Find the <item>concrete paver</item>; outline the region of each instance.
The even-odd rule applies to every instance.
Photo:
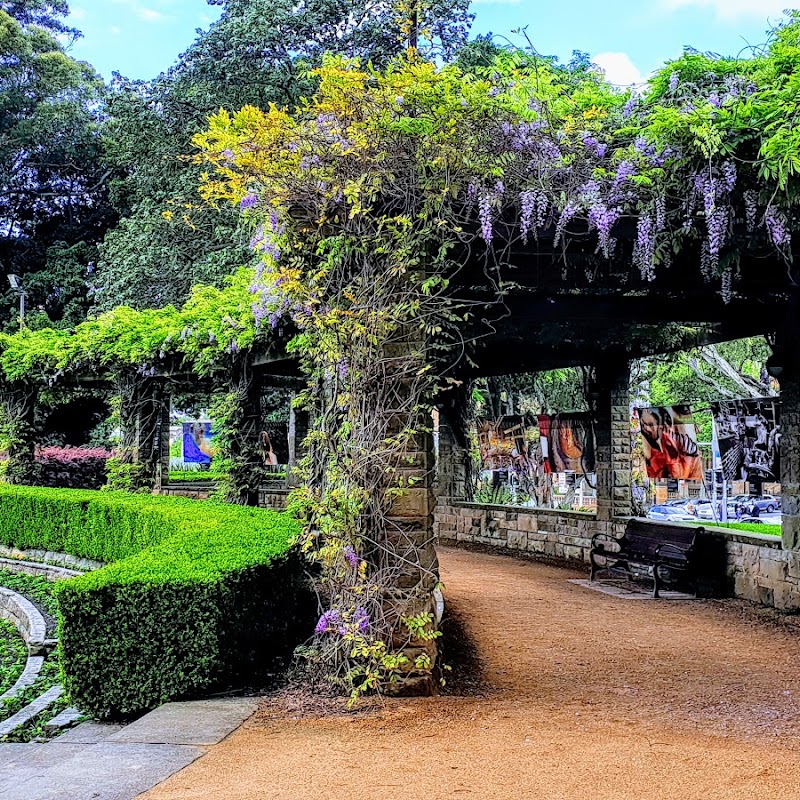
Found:
[[[228,698],[166,704],[127,726],[91,722],[82,724],[55,740],[45,744],[0,744],[0,799],[5,800],[131,800],[191,763],[206,752],[207,747],[222,740],[254,712],[258,704],[256,698]]]
[[[171,745],[114,744],[106,741],[94,745],[72,746],[81,748],[79,753],[68,759],[60,759],[43,772],[9,782],[4,779],[0,796],[5,800],[95,800],[128,800],[154,786],[172,774],[188,765],[205,752],[204,748]]]
[[[223,698],[217,699],[170,703],[163,705],[109,737],[108,741],[119,743],[141,743],[209,746],[218,743],[256,711],[258,703],[256,698]]]

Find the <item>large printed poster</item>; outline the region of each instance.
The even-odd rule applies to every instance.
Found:
[[[571,414],[540,415],[538,420],[545,473],[566,473],[587,474],[595,471],[594,444],[590,420],[588,414],[575,413]]]
[[[183,461],[187,463],[210,464],[212,459],[212,441],[213,435],[211,422],[196,421],[196,422],[183,423]]]
[[[505,416],[495,419],[480,419],[476,421],[482,471],[508,470],[512,472],[525,473],[529,471],[531,464],[530,440],[532,430],[535,426],[531,418],[523,416]]]
[[[773,398],[722,401],[711,404],[722,467],[723,475],[726,480],[765,481],[780,481],[780,401]]]
[[[639,419],[647,477],[653,479],[703,480],[702,464],[693,417],[689,406],[684,405],[639,409]]]

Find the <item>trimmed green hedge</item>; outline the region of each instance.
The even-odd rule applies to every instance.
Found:
[[[0,540],[10,545],[51,549],[112,563],[97,571],[57,584],[56,593],[60,611],[59,646],[65,686],[73,704],[98,716],[129,716],[173,699],[244,680],[256,671],[282,663],[313,626],[314,604],[302,578],[300,560],[290,551],[290,541],[299,529],[290,517],[273,511],[185,499],[120,493],[45,489],[32,487],[0,487]]]

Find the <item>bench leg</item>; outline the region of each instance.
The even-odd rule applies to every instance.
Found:
[[[653,577],[654,581],[653,596],[656,600],[660,597],[659,590],[659,580],[658,565],[654,565],[653,570]]]

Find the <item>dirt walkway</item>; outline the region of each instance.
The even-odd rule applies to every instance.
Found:
[[[367,715],[293,719],[270,705],[210,753],[145,796],[149,800],[329,800],[443,800],[447,798],[559,800],[754,800],[800,800],[800,624],[733,602],[630,601],[606,596],[567,582],[578,575],[562,569],[495,556],[442,549],[442,573],[449,605],[463,619],[483,663],[484,696],[391,701]]]

